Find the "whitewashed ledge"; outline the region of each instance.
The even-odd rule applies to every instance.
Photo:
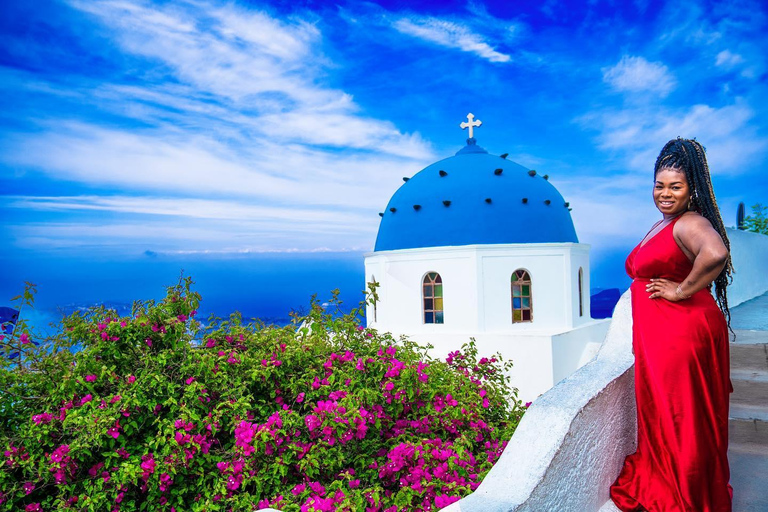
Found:
[[[630,294],[627,290],[617,304],[606,338],[595,358],[538,398],[529,408],[502,455],[475,492],[441,511],[446,512],[499,512],[524,511],[597,512],[609,499],[609,488],[619,473],[625,457],[636,450],[636,407],[634,391],[634,358],[631,351],[632,328]]]

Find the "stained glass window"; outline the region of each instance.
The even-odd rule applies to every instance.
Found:
[[[444,323],[443,298],[443,287],[442,280],[439,274],[435,272],[430,272],[424,277],[423,284],[423,305],[424,323],[440,324]]]
[[[512,312],[512,323],[532,322],[532,302],[531,279],[529,274],[526,270],[518,269],[513,273],[511,278]]]

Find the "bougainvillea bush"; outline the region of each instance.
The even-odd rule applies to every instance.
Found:
[[[442,361],[429,358],[425,349],[406,339],[397,339],[360,326],[364,302],[349,314],[341,314],[336,290],[331,301],[335,313],[327,312],[313,297],[308,315],[293,314],[292,324],[284,327],[244,323],[236,313],[226,320],[212,319],[202,324],[195,319],[200,297],[184,279],[159,302],[136,303],[131,317],[122,317],[103,307],[65,317],[56,336],[38,339],[22,323],[2,339],[0,379],[0,510],[175,511],[242,511],[271,507],[286,511],[414,511],[439,509],[474,490],[501,453],[525,410],[504,375],[505,365],[497,358],[479,358],[472,342]]]

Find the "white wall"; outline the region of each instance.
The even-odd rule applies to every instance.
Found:
[[[422,345],[430,344],[434,347],[428,352],[431,357],[444,359],[448,353],[457,349],[474,338],[480,357],[489,357],[500,352],[505,362],[510,360],[515,364],[509,373],[512,386],[518,388],[518,397],[525,402],[533,401],[561,380],[590,360],[598,350],[609,326],[609,320],[594,320],[573,330],[553,334],[532,332],[521,334],[460,332],[440,333],[411,333],[391,332],[396,339],[403,335]]]
[[[380,301],[376,308],[375,323],[372,305],[367,308],[368,326],[392,332],[417,333],[444,333],[464,331],[479,332],[559,332],[577,325],[590,323],[588,290],[589,282],[589,245],[564,243],[560,244],[505,244],[411,249],[373,252],[365,255],[366,283],[374,276],[380,284],[378,291]],[[528,270],[532,280],[533,322],[512,324],[510,284],[512,273],[521,268]],[[422,316],[422,279],[428,271],[438,272],[443,280],[445,324],[424,324]],[[578,317],[578,267],[584,268],[585,298],[585,316]]]
[[[731,254],[733,266],[735,271],[732,284],[727,288],[729,306],[733,307],[747,300],[760,295],[768,291],[768,236],[751,232],[737,230],[728,228],[727,232],[731,245]]]

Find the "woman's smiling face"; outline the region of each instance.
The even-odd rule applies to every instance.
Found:
[[[685,175],[684,171],[674,168],[664,167],[658,171],[656,175],[653,195],[656,206],[663,215],[668,216],[675,216],[687,210],[691,197],[690,190]]]

